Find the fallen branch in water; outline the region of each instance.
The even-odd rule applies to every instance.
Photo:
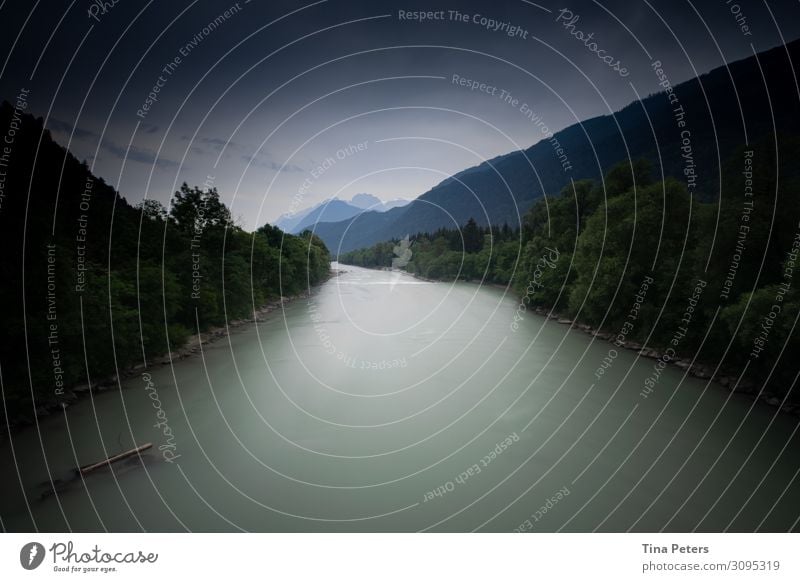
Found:
[[[124,459],[148,449],[152,447],[152,443],[145,443],[143,445],[108,458],[104,460],[93,464],[80,467],[76,469],[80,474],[85,475],[101,467],[109,465],[117,461]]]

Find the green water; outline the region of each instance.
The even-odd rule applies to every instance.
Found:
[[[297,301],[269,315],[267,321],[234,330],[230,336],[204,346],[202,354],[124,381],[122,389],[98,394],[17,433],[0,448],[0,515],[5,530],[87,531],[513,531],[689,531],[784,531],[796,526],[800,497],[797,419],[668,367],[647,399],[640,394],[655,362],[623,349],[598,382],[595,373],[612,345],[539,316],[527,315],[515,331],[511,325],[519,300],[502,290],[470,284],[425,283],[403,274],[344,267],[348,272],[326,283],[310,300]],[[148,441],[155,446],[146,454],[75,480],[71,469]],[[51,478],[64,482],[58,495],[41,497]]]

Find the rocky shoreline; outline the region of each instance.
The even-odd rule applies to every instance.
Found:
[[[50,415],[53,411],[65,409],[81,400],[89,394],[106,392],[118,386],[119,382],[129,379],[143,373],[196,355],[201,351],[201,347],[228,336],[234,330],[253,323],[260,323],[266,321],[265,317],[270,313],[299,299],[306,299],[312,295],[327,281],[347,271],[333,269],[326,279],[313,288],[292,296],[281,297],[262,306],[253,312],[254,317],[232,320],[224,326],[212,328],[204,332],[189,336],[184,344],[173,351],[151,359],[146,366],[142,363],[121,370],[118,375],[114,375],[89,383],[84,383],[65,389],[63,397],[59,400],[42,404],[36,408],[35,417],[23,417],[13,418],[0,430],[0,434],[34,424],[37,419]]]
[[[778,408],[782,411],[800,417],[800,403],[794,403],[785,401],[775,394],[766,391],[760,392],[760,388],[757,384],[746,378],[742,378],[737,385],[738,376],[732,372],[721,370],[715,374],[714,366],[697,362],[692,363],[692,359],[679,357],[671,358],[658,349],[647,347],[633,341],[615,342],[613,333],[605,332],[563,316],[551,313],[545,308],[538,307],[533,309],[534,313],[564,325],[569,325],[573,328],[620,347],[637,352],[642,357],[655,360],[662,360],[668,365],[674,366],[687,371],[688,375],[699,379],[710,380],[732,392],[748,396],[754,399],[762,401],[770,406]]]

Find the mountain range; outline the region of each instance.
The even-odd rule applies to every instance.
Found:
[[[720,161],[727,158],[745,142],[752,143],[774,132],[800,134],[800,116],[797,110],[797,82],[791,61],[800,62],[800,41],[795,41],[717,68],[698,77],[674,86],[670,84],[668,67],[656,62],[652,67],[654,77],[665,90],[633,102],[617,112],[582,121],[539,141],[529,148],[500,156],[463,171],[443,181],[405,206],[381,212],[368,211],[333,220],[333,213],[321,212],[314,229],[334,254],[368,246],[408,234],[461,226],[471,217],[481,224],[520,226],[520,216],[538,199],[545,195],[555,196],[572,181],[585,178],[599,180],[610,167],[623,160],[643,158],[650,160],[659,175],[676,177],[687,183],[692,194],[704,200],[714,200],[720,190]],[[535,124],[531,124],[532,134],[539,131]]]
[[[285,232],[295,234],[307,229],[313,229],[316,224],[323,222],[334,222],[348,220],[361,213],[367,211],[381,213],[392,209],[402,207],[410,202],[405,199],[395,199],[385,202],[373,195],[365,193],[356,194],[350,201],[341,200],[335,197],[324,201],[311,207],[297,212],[283,214],[276,220],[275,225]]]

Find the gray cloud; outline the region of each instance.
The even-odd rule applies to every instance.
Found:
[[[307,171],[300,166],[293,164],[289,164],[283,165],[271,160],[261,159],[257,156],[252,156],[244,155],[240,157],[244,162],[249,163],[254,166],[265,168],[278,172],[298,173]]]
[[[99,137],[98,134],[91,131],[76,127],[70,123],[51,116],[48,120],[48,126],[51,131],[67,135],[71,135],[77,139],[95,139]]]
[[[127,148],[110,141],[104,141],[102,148],[117,158],[136,162],[151,166],[155,164],[158,167],[162,169],[173,169],[179,167],[179,162],[159,156],[157,159],[154,151],[147,148],[143,148],[135,146]]]

